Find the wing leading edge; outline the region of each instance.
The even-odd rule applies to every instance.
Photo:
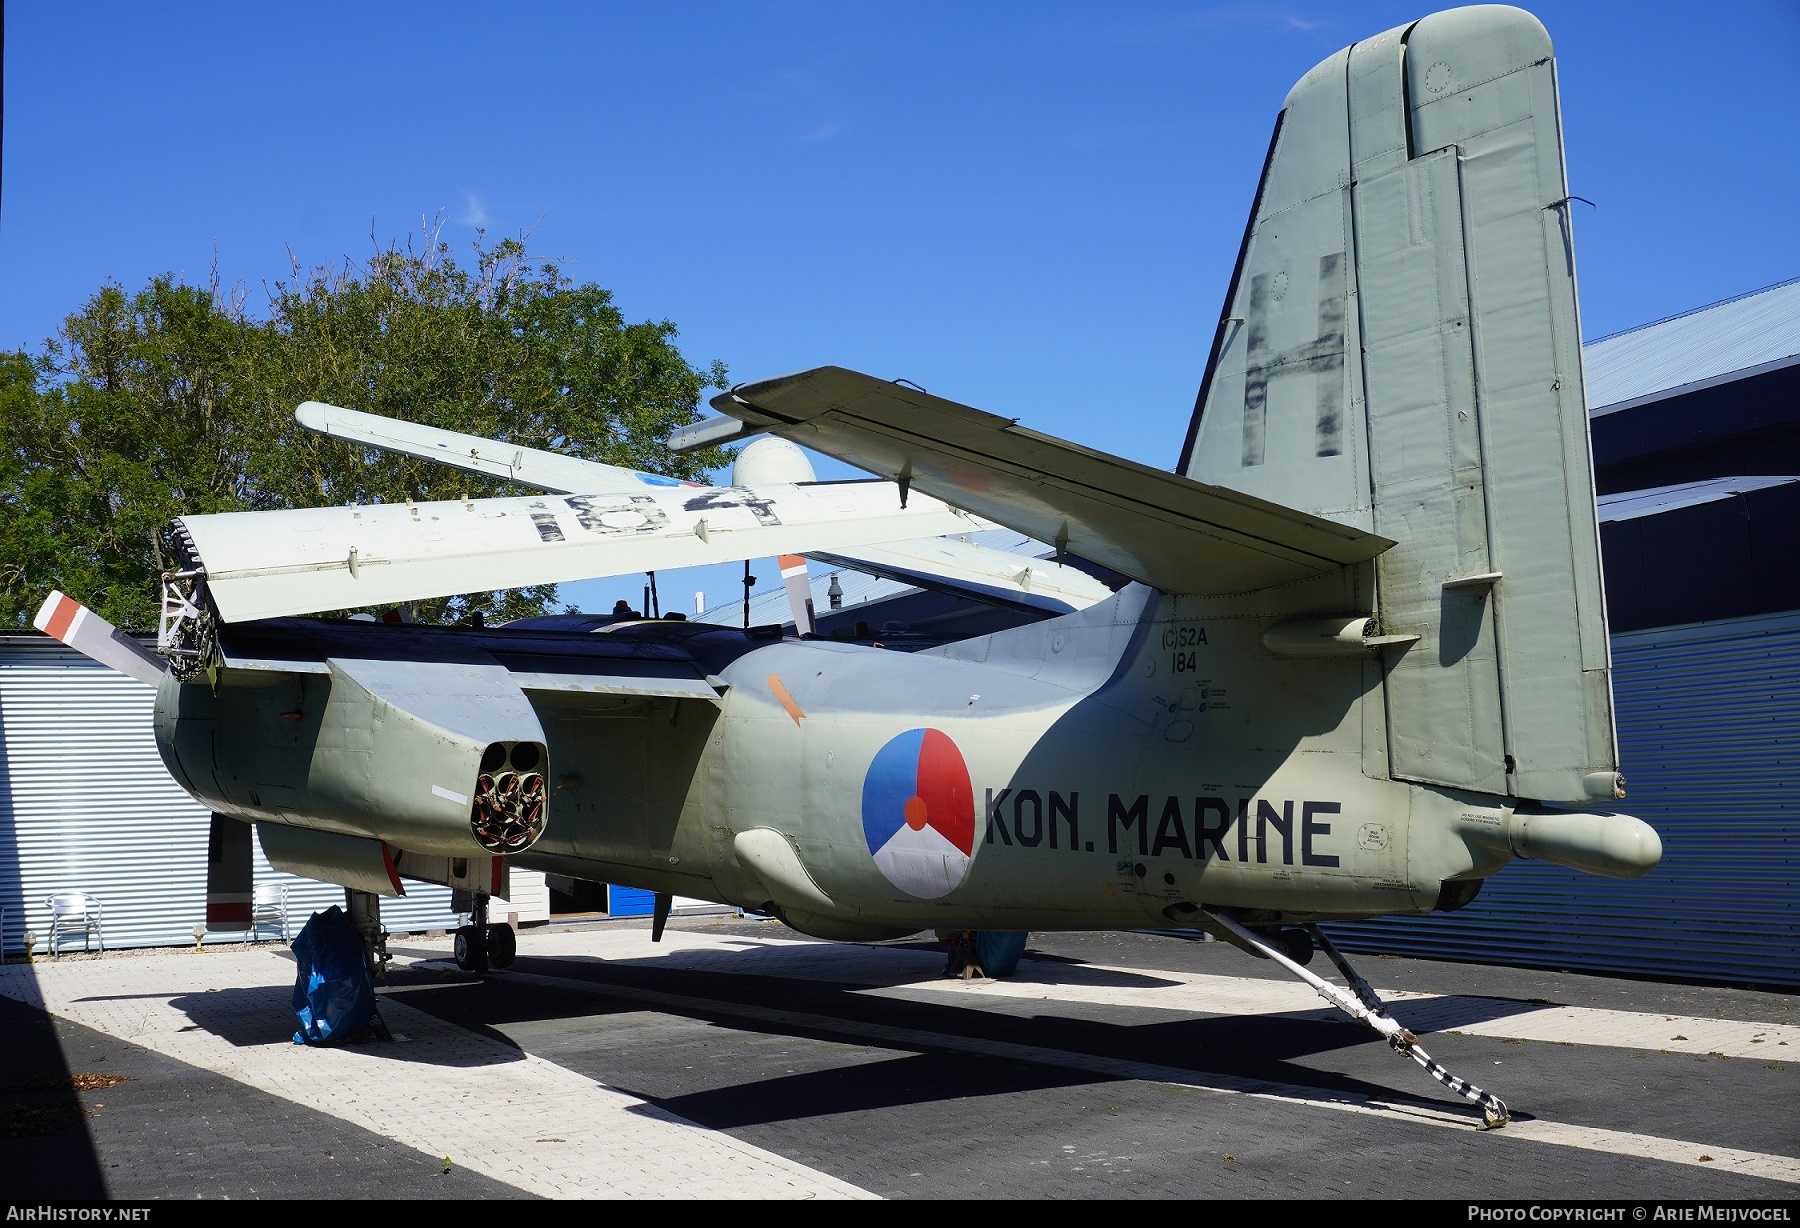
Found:
[[[1166,591],[1199,594],[1240,592],[1281,584],[1373,558],[1394,543],[1388,538],[1031,431],[1008,419],[836,366],[737,387],[711,401],[718,411],[1055,545]]]
[[[629,491],[649,487],[679,487],[700,485],[576,457],[375,415],[310,400],[297,407],[294,418],[301,426],[329,437],[555,492],[602,491]]]

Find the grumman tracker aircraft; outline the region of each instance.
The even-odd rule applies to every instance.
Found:
[[[811,936],[857,942],[934,931],[1197,927],[1279,963],[1502,1124],[1505,1104],[1438,1067],[1324,937],[1320,921],[1458,909],[1519,856],[1624,878],[1656,866],[1661,842],[1644,822],[1603,808],[1620,797],[1555,64],[1541,24],[1517,9],[1487,5],[1437,14],[1340,50],[1295,85],[1278,118],[1179,464],[1169,473],[1063,441],[908,386],[830,367],[732,388],[677,446],[769,433],[861,467],[887,482],[583,490],[579,471],[534,479],[554,496],[183,517],[176,525],[190,565],[165,579],[165,667],[57,594],[40,617],[47,630],[156,683],[156,740],[175,780],[215,811],[215,891],[246,894],[250,822],[274,865],[346,886],[362,908],[409,877],[498,894],[512,865],[758,908]],[[914,653],[691,624],[628,621],[593,631],[396,626],[297,619],[305,613],[771,554],[838,551],[963,531],[969,515],[999,523],[1134,581],[1076,612]],[[509,961],[508,930],[475,925],[458,936],[465,963]],[[1317,945],[1344,975],[1342,987],[1303,967]]]

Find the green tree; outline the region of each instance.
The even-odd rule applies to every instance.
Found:
[[[308,399],[680,477],[698,478],[729,459],[719,450],[676,456],[662,442],[672,428],[695,420],[701,391],[727,379],[722,363],[698,370],[680,355],[672,322],[627,323],[607,289],[570,280],[556,262],[533,259],[519,240],[478,241],[466,267],[433,232],[418,246],[380,248],[368,262],[304,269],[269,289],[267,318],[254,318],[238,296],[160,276],[135,293],[105,285],[37,352],[0,353],[0,622],[26,624],[49,588],[63,588],[123,627],[154,628],[158,574],[176,564],[167,530],[183,514],[523,493],[497,480],[351,446],[306,432],[292,420],[293,407]],[[554,585],[423,603],[423,618],[455,618],[479,608],[496,620],[553,609]]]

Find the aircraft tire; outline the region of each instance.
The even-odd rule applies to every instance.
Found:
[[[486,943],[487,955],[489,966],[495,969],[505,969],[511,967],[516,957],[516,934],[510,925],[499,924],[487,926]]]
[[[461,971],[478,973],[487,972],[489,963],[486,938],[476,926],[462,926],[455,932],[453,949],[455,961]]]
[[[1315,945],[1310,935],[1304,929],[1291,928],[1280,931],[1274,938],[1274,942],[1288,958],[1303,966],[1310,962],[1315,951]]]

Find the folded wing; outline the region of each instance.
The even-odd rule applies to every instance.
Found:
[[[233,622],[479,592],[968,531],[970,518],[936,500],[915,498],[903,509],[891,483],[873,481],[761,487],[679,488],[571,495],[185,516],[176,523],[205,579],[221,618]]]
[[[646,487],[682,487],[696,484],[594,461],[384,417],[310,400],[295,409],[298,424],[327,436],[397,454],[427,460],[553,492],[637,490]]]
[[[318,402],[306,402],[294,412],[299,424],[333,438],[536,487],[551,493],[640,491],[673,487],[697,489],[699,484],[375,415]],[[955,593],[988,603],[1059,613],[1085,608],[1109,595],[1107,587],[1074,568],[953,539],[923,538],[913,541],[803,552],[807,557],[924,588]],[[973,520],[958,531],[986,526]]]

